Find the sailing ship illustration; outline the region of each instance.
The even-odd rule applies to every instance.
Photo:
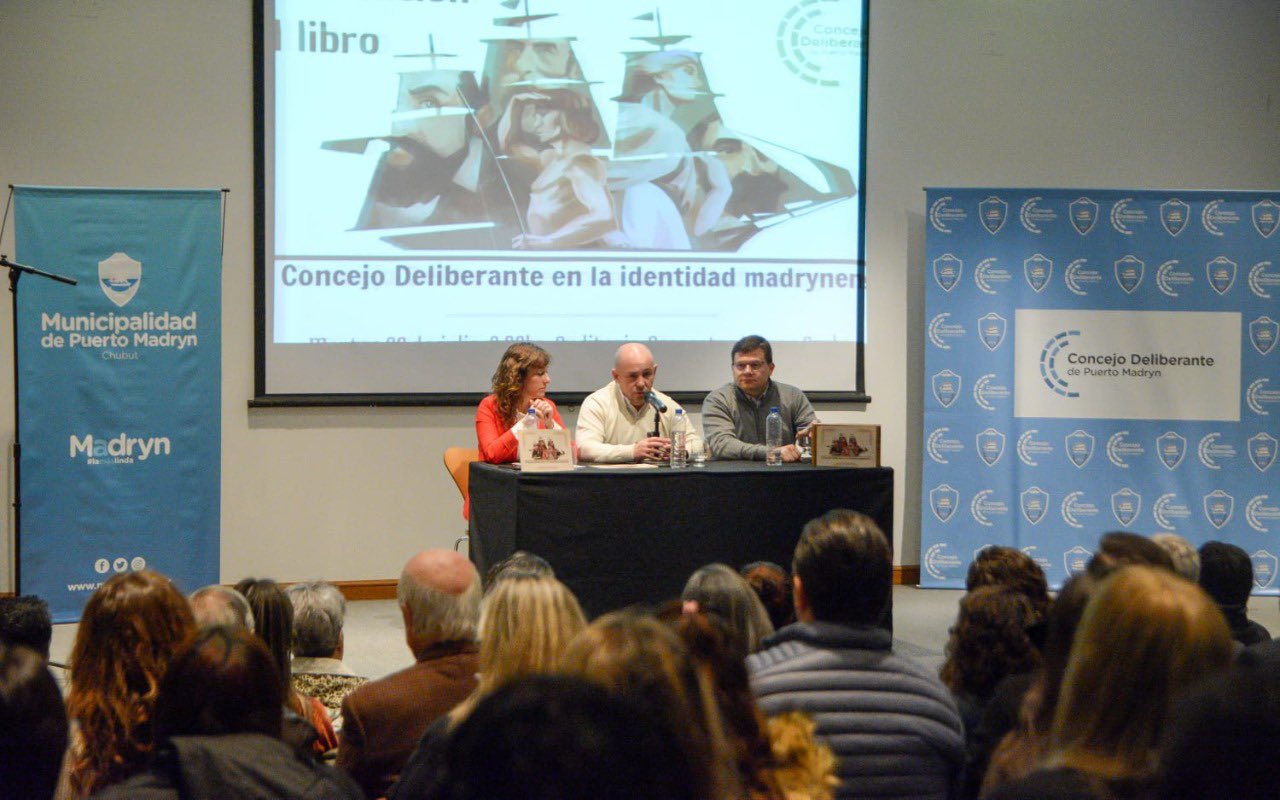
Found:
[[[428,52],[402,56],[410,66],[400,72],[397,102],[386,134],[322,142],[323,149],[362,154],[375,140],[386,143],[353,229],[386,231],[380,238],[403,250],[479,250],[735,251],[762,230],[853,197],[858,189],[849,170],[733,128],[721,115],[700,52],[680,47],[690,36],[664,33],[660,8],[632,20],[652,24],[655,33],[630,37],[650,47],[622,53],[624,69],[612,138],[605,124],[574,50],[574,37],[535,36],[534,25],[558,14],[531,14],[525,0],[522,14],[495,18],[494,25],[521,33],[486,40],[486,57],[481,72],[440,66],[455,55],[436,51],[434,36],[428,36]],[[504,8],[514,11],[523,0],[501,0]]]

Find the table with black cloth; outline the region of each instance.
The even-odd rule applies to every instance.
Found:
[[[847,508],[868,514],[889,537],[893,528],[893,471],[889,468],[840,468],[793,464],[769,467],[760,462],[710,462],[703,468],[608,469],[585,466],[572,471],[532,472],[478,462],[470,465],[471,558],[481,573],[518,549],[535,553],[550,561],[558,577],[574,591],[589,617],[638,602],[657,602],[678,597],[691,572],[709,563],[723,562],[736,568],[755,560],[773,561],[789,569],[794,546],[805,523],[833,508]]]

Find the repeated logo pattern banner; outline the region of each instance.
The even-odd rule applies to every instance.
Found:
[[[923,586],[961,587],[974,554],[991,544],[1017,546],[1038,561],[1055,586],[1084,567],[1102,532],[1177,533],[1198,546],[1209,539],[1236,543],[1253,556],[1256,591],[1274,595],[1280,587],[1280,465],[1280,347],[1280,192],[1243,192],[937,188],[927,190],[926,358],[921,565]]]

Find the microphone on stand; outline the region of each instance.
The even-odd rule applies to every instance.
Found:
[[[651,435],[654,437],[658,437],[660,433],[660,418],[661,414],[666,412],[667,408],[664,402],[651,390],[646,392],[645,398],[648,403],[654,407],[655,411],[654,429]]]

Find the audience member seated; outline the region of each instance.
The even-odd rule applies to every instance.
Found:
[[[1165,727],[1160,756],[1160,775],[1155,796],[1164,800],[1269,800],[1275,797],[1280,786],[1280,733],[1280,678],[1275,671],[1242,669],[1212,676],[1195,687],[1175,706]]]
[[[550,672],[558,668],[566,645],[587,625],[580,605],[568,587],[552,577],[542,577],[503,572],[485,599],[480,624],[479,685],[463,702],[431,724],[406,764],[399,780],[387,795],[391,798],[431,796],[432,788],[441,777],[441,761],[449,733],[467,717],[481,700],[507,682],[524,675]]]
[[[779,565],[764,560],[745,565],[740,572],[760,599],[775,630],[795,622],[795,616],[790,578],[786,570]]]
[[[1129,532],[1117,531],[1105,533],[1100,539],[1098,548],[1089,561],[1086,568],[1089,573],[1099,578],[1105,577],[1120,567],[1130,565],[1144,565],[1158,567],[1174,572],[1173,562],[1168,552],[1150,538]]]
[[[528,675],[507,684],[481,700],[451,738],[445,755],[447,780],[432,800],[705,800],[719,796],[702,793],[706,786],[697,782],[687,754],[679,749],[679,741],[664,727],[656,710],[584,679],[567,676]]]
[[[1049,797],[1076,800],[1144,798],[1154,784],[1158,744],[1170,709],[1187,687],[1204,677],[1228,670],[1232,656],[1231,638],[1224,618],[1203,590],[1168,570],[1139,566],[1123,567],[1104,580],[1087,607],[1072,648],[1050,736],[1051,746],[1045,765],[1024,778],[997,788],[989,797],[1000,800]]]
[[[1071,577],[1063,586],[1049,611],[1040,667],[1030,675],[1014,675],[1000,682],[973,737],[973,745],[967,761],[964,798],[979,796],[976,787],[981,787],[980,796],[986,796],[997,787],[1025,776],[1038,766],[1048,752],[1049,736],[1073,640],[1086,607],[1100,581],[1085,572]]]
[[[446,550],[426,550],[412,557],[403,568],[396,591],[408,645],[416,662],[412,666],[361,686],[343,701],[340,742],[337,763],[355,778],[368,798],[382,797],[394,782],[429,725],[467,697],[477,686],[478,653],[475,643],[481,596],[480,579],[471,563],[460,554]]]
[[[70,791],[77,797],[87,797],[140,771],[150,758],[154,746],[153,725],[157,689],[175,655],[195,637],[196,627],[188,602],[163,574],[147,570],[114,575],[95,591],[86,604],[71,652],[71,683],[65,707],[75,729],[68,756]]]
[[[253,614],[248,602],[240,592],[230,587],[214,584],[197,590],[190,595],[189,600],[198,628],[203,629],[221,626],[241,628],[251,633],[255,630]]]
[[[1152,541],[1167,551],[1172,561],[1175,572],[1193,583],[1198,582],[1200,569],[1200,557],[1195,547],[1185,538],[1175,533],[1163,532],[1155,534],[1151,537]]]
[[[1048,592],[1047,580],[1042,568],[1027,554],[1013,547],[1001,546],[987,546],[976,555],[967,572],[965,587],[969,593],[982,586],[1002,586],[1007,587],[1025,596],[1031,604],[1034,617],[1027,622],[1029,627],[1044,619],[1047,615],[1051,602]]]
[[[731,568],[723,564],[711,564],[698,569],[690,577],[686,583],[681,596],[686,611],[717,614],[727,625],[733,637],[731,644],[740,658],[758,650],[763,639],[775,631],[762,602],[745,579]]]
[[[366,681],[342,661],[345,647],[344,628],[346,600],[339,589],[331,583],[319,581],[293,584],[285,591],[293,609],[293,629],[292,662],[293,686],[300,693],[314,697],[327,708],[335,729],[340,726],[340,709],[342,700]]]
[[[143,772],[94,796],[109,800],[220,800],[227,798],[320,798],[357,800],[363,796],[348,776],[300,756],[281,740],[285,697],[274,658],[260,639],[241,627],[215,627],[204,630],[191,646],[178,655],[160,686],[156,707],[155,729],[158,743],[153,763]]]
[[[243,595],[249,604],[255,624],[254,632],[264,643],[275,661],[287,712],[285,716],[285,740],[303,751],[310,750],[317,756],[322,756],[337,747],[338,741],[326,707],[320,701],[293,688],[291,677],[291,652],[293,637],[293,609],[287,596],[274,580],[247,578],[237,583],[235,589]]]
[[[55,793],[68,740],[68,724],[61,693],[40,652],[21,644],[0,641],[0,797],[27,800],[49,800]]]
[[[555,578],[554,571],[549,563],[541,556],[522,550],[517,550],[505,558],[490,566],[483,578],[483,591],[487,594],[499,580],[511,577],[542,577]]]
[[[47,661],[49,657],[52,634],[52,622],[47,603],[42,599],[33,595],[23,595],[12,597],[0,597],[0,641],[28,647],[36,651]]]
[[[670,777],[694,798],[735,798],[747,796],[738,781],[711,685],[702,678],[677,634],[653,617],[629,610],[608,613],[596,619],[571,642],[564,655],[563,671],[596,682],[613,694],[648,710],[658,718],[664,739],[671,743],[679,757],[662,763],[660,768],[670,770]]]
[[[483,399],[477,409],[475,422],[480,460],[496,464],[509,463],[519,460],[517,431],[531,408],[534,412],[538,427],[544,429],[561,429],[565,427],[554,402],[546,397],[546,389],[550,382],[548,371],[550,357],[546,350],[532,343],[520,342],[507,347],[492,378],[492,393]]]
[[[831,745],[840,762],[838,797],[950,798],[959,780],[964,757],[963,727],[954,701],[941,681],[926,668],[892,653],[892,634],[877,625],[891,592],[891,555],[888,540],[869,517],[839,508],[806,524],[792,558],[793,589],[798,622],[780,630],[765,642],[765,649],[747,658],[753,689],[766,715],[797,709],[813,715],[819,736]]]
[[[1029,673],[1039,665],[1040,655],[1027,633],[1028,624],[1035,620],[1035,612],[1026,596],[1006,586],[981,586],[969,592],[961,599],[956,624],[952,627],[945,651],[946,657],[939,676],[955,698],[965,726],[967,745],[970,736],[976,731],[998,683],[1010,675]]]
[[[1247,617],[1247,604],[1254,585],[1253,565],[1248,553],[1236,545],[1218,541],[1210,541],[1200,546],[1200,585],[1219,606],[1229,625],[1232,638],[1242,646],[1247,647],[1269,641],[1271,636],[1265,627]]]

